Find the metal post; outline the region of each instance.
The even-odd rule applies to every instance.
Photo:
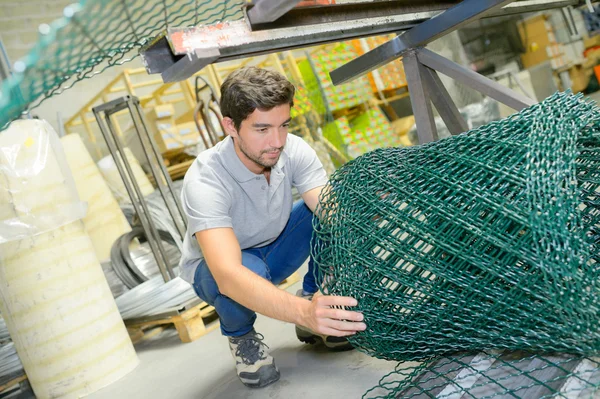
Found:
[[[425,86],[425,90],[452,135],[456,135],[469,130],[468,126],[437,73],[437,72],[427,67],[424,67],[423,82]]]
[[[437,131],[433,115],[431,104],[424,89],[423,82],[423,66],[419,64],[417,57],[416,52],[412,51],[405,54],[403,59],[404,67],[409,88],[411,102],[416,122],[418,135],[420,144],[431,142],[437,139]]]
[[[180,202],[177,200],[170,176],[162,160],[162,157],[152,136],[149,134],[138,99],[136,98],[126,102],[135,123],[140,122],[142,129],[135,129],[139,137],[152,173],[162,197],[183,241],[186,231],[186,217]],[[155,157],[155,162],[151,161],[151,156]],[[175,203],[174,207],[171,201]],[[158,163],[158,168],[155,167]],[[171,194],[169,198],[168,193]]]
[[[124,152],[123,147],[113,129],[111,129],[110,114],[106,108],[106,103],[105,105],[93,108],[92,110],[108,148],[114,160],[116,166],[144,230],[162,276],[165,282],[170,280],[173,276],[167,268],[168,260],[160,242],[160,237],[151,219],[151,215],[147,206],[140,188],[135,179],[133,172]],[[101,116],[101,112],[105,112],[106,126]],[[157,236],[159,242],[155,241]]]

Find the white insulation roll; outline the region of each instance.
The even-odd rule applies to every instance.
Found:
[[[131,201],[123,181],[111,154],[98,161],[98,166],[106,181],[119,203],[131,203]],[[154,190],[154,187],[144,172],[137,159],[128,147],[124,147],[125,156],[129,163],[136,181],[139,186],[141,191],[144,196],[151,194]]]
[[[111,247],[118,237],[132,230],[111,191],[78,134],[71,134],[61,138],[67,162],[71,170],[80,199],[88,203],[88,211],[83,221],[87,232],[93,243],[98,259],[102,261],[109,259]]]
[[[64,154],[57,136],[46,122],[35,120],[15,121],[8,129],[0,134],[0,190],[2,210],[0,245],[0,309],[37,398],[78,398],[91,393],[121,378],[135,368],[139,361],[116,306],[96,255],[93,245],[82,224],[78,197],[68,168],[63,162]],[[23,225],[14,236],[7,235],[8,226],[17,226],[20,221]]]

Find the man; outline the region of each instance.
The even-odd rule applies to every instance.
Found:
[[[199,297],[214,306],[220,318],[222,334],[228,337],[231,352],[236,362],[237,374],[244,384],[251,387],[262,387],[279,380],[279,372],[260,335],[253,328],[257,312],[269,317],[296,324],[298,337],[306,343],[321,338],[328,347],[348,347],[345,337],[365,329],[362,314],[341,308],[357,306],[354,298],[320,295],[313,275],[314,265],[311,258],[301,291],[297,297],[275,287],[303,264],[309,256],[313,214],[317,209],[319,195],[327,181],[326,174],[314,151],[301,138],[288,134],[295,87],[278,73],[252,67],[235,70],[221,86],[221,111],[223,115],[223,126],[228,136],[214,147],[200,154],[185,176],[182,195],[182,203],[188,218],[188,226],[181,263],[182,277],[192,284]],[[303,200],[292,205],[292,186],[296,187]]]

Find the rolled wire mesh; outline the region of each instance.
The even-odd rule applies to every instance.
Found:
[[[558,93],[543,102],[501,121],[497,121],[463,134],[418,147],[379,149],[355,159],[333,174],[321,198],[322,218],[315,224],[317,243],[313,252],[325,293],[358,298],[358,309],[363,312],[368,329],[349,338],[352,343],[367,354],[395,361],[425,361],[424,371],[441,357],[477,351],[528,351],[532,353],[565,353],[593,357],[600,347],[600,327],[598,320],[599,271],[598,267],[600,166],[600,110],[580,96]],[[399,387],[391,392],[397,395],[404,387]]]

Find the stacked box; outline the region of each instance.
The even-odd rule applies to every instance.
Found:
[[[333,122],[326,125],[323,131],[324,137],[328,139],[335,147],[350,158],[354,158],[377,148],[390,147],[401,145],[400,139],[395,133],[389,121],[379,108],[373,108],[349,121],[346,117],[339,118]]]
[[[326,125],[323,130],[323,136],[343,154],[350,159],[355,158],[369,150],[369,145],[362,134],[359,132],[352,130],[346,117],[342,117]]]
[[[190,146],[197,145],[200,140],[200,137],[195,122],[187,122],[175,126],[176,132],[176,140],[178,140],[181,146]]]
[[[362,136],[368,144],[367,151],[373,150],[377,148],[399,146],[399,140],[387,118],[379,108],[374,108],[356,117],[350,121],[350,127],[354,136]]]
[[[368,74],[368,78],[373,92],[389,90],[393,90],[407,86],[406,76],[403,65],[400,59],[387,64]],[[358,54],[362,55],[393,39],[396,35],[383,35],[352,40],[352,44]]]
[[[351,107],[366,102],[371,96],[371,92],[368,80],[364,77],[359,78],[345,84],[338,86],[334,86],[330,79],[329,72],[355,59],[358,55],[349,44],[343,43],[334,48],[316,52],[310,56],[310,61],[306,60],[299,63],[299,67],[310,94],[312,103],[318,108],[321,104],[321,113],[331,112]],[[326,104],[322,103],[324,98]]]
[[[200,139],[195,122],[189,122],[176,124],[174,118],[174,110],[173,106],[169,104],[156,106],[148,112],[146,114],[149,132],[153,137],[160,151],[164,153],[166,151],[198,144]]]
[[[156,106],[146,113],[147,125],[149,132],[153,137],[160,151],[164,152],[170,149],[177,148],[180,146],[175,139],[177,134],[176,135],[174,116],[175,112],[173,106],[170,104],[165,104]]]
[[[346,148],[349,141],[349,137],[351,133],[351,129],[348,121],[346,117],[342,117],[326,125],[323,129],[323,136],[334,146],[343,153],[346,153]]]
[[[309,92],[304,86],[299,84],[295,84],[296,92],[294,98],[294,106],[291,111],[291,117],[294,118],[298,116],[303,115],[307,113],[312,109],[312,105],[309,96]]]

